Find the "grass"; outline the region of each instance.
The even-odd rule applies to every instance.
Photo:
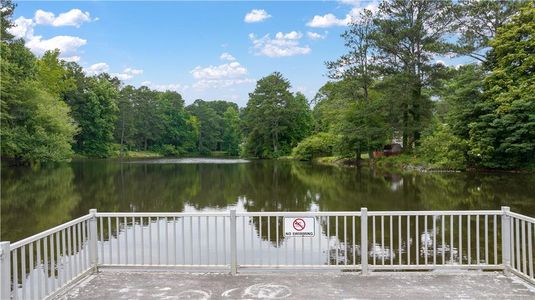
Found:
[[[127,151],[113,157],[116,158],[157,158],[162,157],[164,156],[156,152],[148,151]]]

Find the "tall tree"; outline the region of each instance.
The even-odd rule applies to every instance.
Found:
[[[289,154],[292,148],[297,144],[297,140],[304,137],[309,133],[304,134],[292,127],[293,120],[305,120],[300,124],[305,124],[310,117],[310,111],[306,102],[301,95],[296,99],[289,90],[291,84],[280,73],[276,72],[259,80],[256,85],[255,91],[249,94],[249,100],[244,112],[244,124],[246,136],[247,136],[245,149],[248,155],[263,158],[275,157]]]
[[[159,122],[157,92],[152,90],[145,86],[139,87],[136,92],[136,96],[134,99],[134,103],[136,118],[136,137],[140,146],[140,149],[147,150],[160,138],[162,128]]]
[[[85,78],[85,88],[79,96],[81,101],[76,104],[78,120],[81,130],[79,134],[76,138],[77,141],[75,149],[82,154],[94,157],[108,157],[111,153],[111,146],[114,141],[113,136],[118,109],[117,102],[119,95],[117,88],[104,74],[94,77]]]
[[[118,103],[119,115],[118,113],[117,122],[115,128],[115,138],[121,146],[121,152],[127,149],[135,146],[135,137],[136,131],[135,122],[134,99],[136,96],[136,90],[133,86],[129,85],[121,89],[119,96]]]
[[[485,80],[485,100],[477,105],[478,115],[477,121],[470,124],[470,152],[482,166],[493,168],[506,168],[533,167],[535,163],[535,48],[535,3],[530,1],[526,7],[522,8],[519,15],[513,16],[512,21],[502,26],[498,31],[494,39],[490,41],[492,49],[489,55],[494,63],[492,72]]]
[[[227,152],[228,155],[233,156],[237,156],[240,154],[239,147],[241,141],[240,130],[240,120],[239,113],[236,109],[232,107],[228,107],[223,116],[224,127],[223,128],[223,150]]]
[[[373,44],[372,35],[375,29],[372,12],[370,10],[364,9],[359,16],[352,20],[349,29],[344,32],[341,36],[345,41],[345,45],[348,50],[348,52],[335,61],[331,61],[326,63],[329,73],[329,77],[335,79],[342,79],[347,78],[355,81],[362,92],[364,100],[368,101],[370,88],[376,75],[373,66]]]
[[[481,62],[486,62],[487,57],[484,49],[490,46],[489,42],[496,34],[499,28],[509,21],[513,15],[515,15],[523,4],[523,1],[495,0],[460,0],[455,5],[456,29],[460,36],[453,50],[461,55],[467,55]]]
[[[433,62],[434,55],[444,54],[447,50],[446,34],[451,30],[453,21],[451,5],[450,1],[418,0],[392,0],[381,3],[378,16],[373,20],[378,29],[374,31],[373,39],[377,54],[377,61],[382,70],[383,75],[401,74],[403,81],[398,82],[404,86],[407,101],[400,103],[399,115],[401,126],[404,147],[409,148],[418,141],[425,126],[426,116],[430,116],[430,99],[425,93],[425,88],[429,86],[434,78],[436,66]]]

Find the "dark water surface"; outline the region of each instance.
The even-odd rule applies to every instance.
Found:
[[[70,163],[37,168],[21,167],[3,167],[1,179],[1,240],[16,241],[88,213],[89,208],[96,208],[100,211],[179,212],[185,211],[226,210],[230,207],[248,211],[338,211],[359,210],[362,206],[372,210],[446,210],[499,209],[503,205],[509,205],[513,211],[535,217],[535,174],[485,173],[447,173],[395,174],[369,169],[340,168],[288,161],[230,161],[195,159],[167,159],[134,161],[92,160],[74,161]]]

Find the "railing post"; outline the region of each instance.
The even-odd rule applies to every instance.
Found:
[[[93,271],[96,272],[97,270],[98,259],[97,240],[97,219],[96,215],[97,213],[97,209],[90,209],[88,213],[92,216],[89,220],[89,256],[90,264],[93,268]]]
[[[237,271],[237,253],[236,222],[236,210],[230,210],[230,256],[231,254],[230,261],[230,265],[231,273],[232,275],[236,275]]]
[[[10,299],[11,295],[11,271],[10,260],[11,262],[10,254],[11,250],[10,249],[10,241],[2,241],[0,244],[0,299]]]
[[[361,208],[361,259],[362,275],[367,275],[368,273],[368,227],[367,212],[367,208]]]
[[[508,273],[511,267],[511,240],[510,231],[511,233],[510,226],[510,216],[507,214],[510,212],[510,208],[506,206],[501,206],[502,213],[501,220],[502,250],[502,263],[504,267],[504,273]]]

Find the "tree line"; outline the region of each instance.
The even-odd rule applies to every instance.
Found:
[[[23,40],[14,40],[8,31],[14,6],[10,1],[2,0],[1,81],[1,119],[2,157],[25,161],[55,161],[69,159],[75,153],[90,157],[108,157],[131,151],[153,151],[167,156],[202,155],[218,152],[233,156],[273,158],[289,155],[301,159],[336,155],[358,159],[396,140],[403,144],[404,151],[436,167],[447,168],[532,168],[535,164],[535,60],[535,2],[473,0],[447,1],[417,0],[384,0],[375,12],[364,9],[341,36],[348,51],[336,60],[325,62],[329,80],[309,102],[303,94],[291,92],[291,83],[277,71],[257,81],[244,109],[231,102],[198,100],[186,107],[180,93],[126,85],[106,73],[89,77],[77,63],[61,61],[58,51],[48,51],[41,57],[34,56],[24,45]],[[471,57],[475,63],[452,67],[436,61],[439,56]]]
[[[355,155],[358,160],[364,152],[370,153],[395,139],[401,140],[405,153],[410,153],[434,167],[460,169],[473,167],[480,168],[533,168],[535,164],[535,59],[535,1],[474,1],[390,0],[381,3],[377,12],[365,10],[351,24],[342,37],[348,52],[335,60],[326,63],[329,75],[333,80],[322,87],[314,99],[315,130],[313,134],[298,145],[293,154],[305,158],[332,154]],[[477,62],[456,67],[448,67],[434,60],[439,56],[470,57]]]

